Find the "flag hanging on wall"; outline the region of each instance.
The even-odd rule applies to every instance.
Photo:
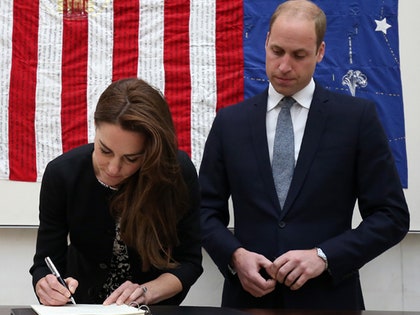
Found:
[[[71,148],[92,141],[94,136],[93,113],[99,95],[112,81],[125,77],[141,77],[162,91],[165,95],[172,111],[181,149],[189,153],[198,168],[206,137],[217,109],[235,103],[264,89],[267,85],[264,63],[264,45],[270,14],[281,1],[267,0],[72,0],[0,0],[0,145],[0,179],[27,181],[40,181],[47,162]],[[350,94],[375,100],[397,162],[403,185],[407,186],[407,173],[398,41],[397,0],[366,1],[316,1],[328,15],[327,54],[317,70],[316,79],[328,88]]]

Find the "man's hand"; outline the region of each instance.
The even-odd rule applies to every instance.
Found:
[[[269,268],[272,264],[272,262],[262,255],[248,251],[243,248],[239,248],[232,254],[232,266],[236,271],[243,288],[252,295],[256,297],[261,297],[271,292],[275,289],[276,281],[272,279],[265,280],[258,271]]]
[[[292,250],[278,257],[270,267],[266,269],[268,274],[279,282],[287,286],[292,290],[296,290],[300,288],[310,279],[317,277],[325,271],[326,267],[325,261],[317,255],[316,249],[312,249],[308,250]]]
[[[67,304],[70,298],[71,294],[73,294],[78,286],[78,281],[70,277],[65,279],[66,284],[69,288],[69,290],[62,285],[57,279],[55,275],[49,274],[48,275],[40,279],[37,283],[35,287],[35,292],[39,299],[41,304],[51,306],[58,306]]]

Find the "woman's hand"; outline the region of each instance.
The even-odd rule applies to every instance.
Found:
[[[126,281],[113,292],[103,303],[105,305],[109,305],[115,303],[118,305],[125,304],[135,303],[142,304],[147,304],[146,298],[147,288],[146,286],[137,284],[130,281]]]
[[[145,304],[154,304],[171,297],[182,291],[182,285],[179,279],[171,273],[164,273],[157,278],[149,282],[142,284],[133,283],[130,281],[125,282],[112,293],[103,303],[105,305],[116,303],[117,305],[124,304],[136,303],[140,305]]]
[[[54,275],[48,273],[48,275],[40,279],[37,283],[35,287],[35,292],[39,299],[41,304],[49,306],[58,306],[68,304],[70,297],[75,291],[78,286],[78,281],[75,279],[70,277],[65,279],[66,284],[69,288],[69,290],[60,283]]]

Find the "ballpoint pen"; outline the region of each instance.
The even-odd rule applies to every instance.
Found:
[[[68,289],[70,293],[71,293],[66,283],[62,277],[61,278],[60,274],[50,258],[51,257],[47,257],[46,256],[45,261],[48,267],[53,274],[62,285]],[[72,295],[70,295],[70,299],[73,304],[76,304],[75,300]]]

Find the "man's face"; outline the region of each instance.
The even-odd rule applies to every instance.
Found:
[[[291,96],[305,87],[310,81],[315,70],[316,64],[322,60],[325,50],[325,43],[323,42],[317,51],[316,44],[315,22],[296,17],[289,17],[279,15],[267,36],[265,50],[266,48],[266,69],[267,75],[271,83],[277,92],[287,96]]]

